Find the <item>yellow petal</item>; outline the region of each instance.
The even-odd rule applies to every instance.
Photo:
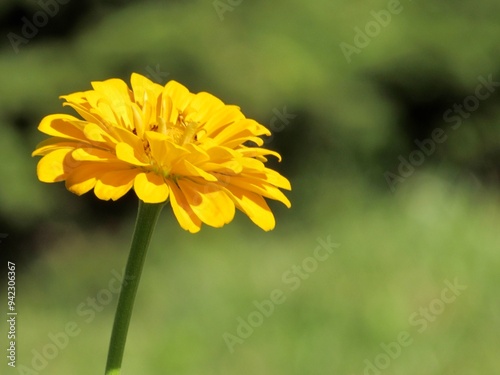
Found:
[[[260,172],[254,173],[252,172],[245,175],[247,177],[255,178],[264,180],[268,183],[280,188],[288,190],[291,190],[291,185],[288,179],[283,176],[274,170],[267,168],[265,168],[261,174]]]
[[[140,166],[146,166],[150,164],[145,161],[146,157],[144,154],[143,150],[139,150],[135,149],[130,145],[123,142],[119,142],[116,147],[116,154],[117,158],[133,165]]]
[[[225,142],[224,142],[223,146],[226,147],[235,149],[241,147],[243,144],[251,142],[257,145],[258,146],[262,146],[264,143],[263,139],[259,137],[255,136],[243,136],[245,137],[238,138],[234,138]]]
[[[221,100],[210,94],[205,92],[201,92],[194,95],[191,100],[189,104],[186,112],[189,112],[189,116],[185,119],[188,121],[194,121],[198,123],[206,123],[212,116],[215,112],[224,107],[224,104]]]
[[[137,135],[142,136],[144,131],[149,130],[152,125],[161,125],[158,123],[157,112],[158,100],[164,88],[160,85],[139,74],[133,73],[131,78],[131,82],[135,104],[131,107],[134,112],[136,133]]]
[[[184,169],[182,174],[187,176],[191,176],[200,177],[206,180],[207,181],[213,181],[211,182],[217,181],[217,177],[211,174],[206,172],[202,169],[195,166],[188,161],[183,159],[183,163]]]
[[[159,96],[162,91],[163,87],[158,84],[153,82],[146,77],[136,73],[131,74],[131,85],[133,90],[134,96],[134,101],[139,104],[141,108],[147,103],[147,104],[156,102],[156,98]]]
[[[231,149],[224,147],[219,146],[215,146],[210,148],[205,152],[209,155],[211,161],[214,162],[220,162],[229,160],[237,158],[240,155]]]
[[[37,174],[40,181],[49,183],[61,181],[65,179],[69,171],[67,159],[70,158],[70,154],[74,148],[67,148],[65,149],[59,149],[51,152],[43,157],[39,162],[37,166]]]
[[[291,207],[291,204],[287,197],[277,188],[274,186],[269,184],[262,180],[258,179],[254,179],[237,176],[231,176],[228,180],[229,184],[240,188],[243,190],[247,190],[268,198],[279,201],[289,208]]]
[[[100,118],[102,123],[109,125],[113,124],[117,126],[131,130],[130,122],[128,121],[124,122],[122,114],[124,109],[126,112],[126,105],[122,103],[117,103],[114,106],[110,98],[105,97],[100,93],[96,91],[87,91],[86,96],[90,106],[90,113],[96,117]]]
[[[275,219],[264,198],[256,193],[253,193],[235,186],[227,186],[227,190],[230,194],[236,205],[236,207],[246,214],[254,223],[264,230],[267,231],[274,229],[275,225]]]
[[[95,186],[98,176],[103,173],[103,165],[95,163],[83,163],[82,165],[76,168],[69,173],[66,179],[65,185],[68,190],[78,195],[82,195],[90,190]]]
[[[119,141],[124,142],[130,145],[137,150],[143,150],[143,138],[140,138],[132,132],[126,129],[122,128],[118,126],[112,126],[108,128],[108,129],[111,134]]]
[[[103,119],[97,114],[91,113],[91,107],[88,102],[86,98],[83,98],[81,103],[77,103],[71,98],[71,94],[67,96],[60,96],[64,99],[69,101],[64,103],[63,102],[63,106],[70,106],[88,122],[98,124],[103,124]]]
[[[160,120],[158,125],[159,127],[158,131],[163,134],[167,134],[167,124],[173,125],[177,120],[179,114],[177,109],[173,107],[173,103],[171,98],[166,91],[161,96],[160,110],[159,119]]]
[[[169,188],[165,181],[163,177],[151,172],[146,173],[140,173],[135,177],[134,184],[134,189],[137,195],[140,199],[146,203],[161,203],[166,201],[169,195]]]
[[[137,169],[127,169],[110,171],[101,175],[98,179],[94,189],[95,195],[102,200],[116,200],[120,198],[130,190],[134,184],[134,178],[141,172]]]
[[[255,121],[250,119],[243,119],[225,128],[218,134],[214,138],[219,144],[223,145],[235,139],[244,138],[248,137],[251,138],[256,136],[267,135],[271,134],[269,130]]]
[[[73,104],[84,105],[87,103],[86,95],[86,91],[80,91],[82,92],[77,92],[66,95],[61,95],[60,98],[66,100],[68,104],[69,103]]]
[[[240,174],[243,170],[242,164],[235,160],[231,160],[231,161],[215,163],[209,162],[203,164],[203,170],[210,172],[216,172],[224,174],[231,176],[232,175]]]
[[[130,107],[132,96],[130,91],[126,83],[119,79],[109,79],[102,82],[92,82],[92,85],[96,93],[98,93],[102,96],[102,100],[98,103],[105,105],[105,104],[109,105],[111,111],[115,113],[117,118],[122,120],[124,125],[129,129],[132,129],[133,118],[133,114]]]
[[[168,137],[160,133],[150,132],[146,132],[145,136],[149,143],[151,150],[151,154],[153,158],[160,166],[171,169],[175,164],[180,159],[188,155],[189,152],[184,148],[175,144],[168,139]]]
[[[195,214],[200,218],[202,222],[214,227],[221,227],[233,219],[235,211],[235,207],[233,201],[229,198],[225,192],[221,190],[216,184],[198,184],[188,180],[179,180],[178,185],[184,194],[188,203]]]
[[[166,84],[162,95],[167,95],[171,97],[175,108],[178,108],[181,112],[187,107],[190,101],[194,94],[191,94],[187,88],[181,84],[175,81],[171,80]]]
[[[223,130],[213,138],[219,145],[224,146],[229,148],[233,148],[232,145],[237,146],[243,142],[240,141],[234,145],[234,140],[238,140],[245,139],[243,140],[251,139],[255,138],[253,133],[249,129],[239,128],[233,126],[229,126]],[[226,145],[230,143],[231,145]]]
[[[280,162],[281,160],[281,156],[279,153],[269,150],[261,148],[253,147],[250,147],[246,148],[241,148],[237,150],[242,156],[247,157],[256,157],[268,155],[272,155],[276,157]]]
[[[174,182],[167,180],[167,182],[170,188],[170,200],[172,209],[180,225],[183,229],[187,230],[192,233],[195,233],[199,231],[201,227],[201,221],[193,211],[191,207],[188,203],[184,194]]]
[[[236,122],[245,118],[238,107],[234,106],[226,106],[220,109],[216,112],[212,114],[212,117],[205,123],[204,128],[207,133],[206,135],[213,138],[216,135],[224,128]]]
[[[52,137],[48,139],[39,143],[36,147],[35,151],[33,151],[32,156],[40,156],[45,155],[50,152],[59,149],[63,149],[74,148],[81,144],[81,143],[63,138],[56,137]]]
[[[111,152],[107,150],[103,150],[95,148],[77,148],[72,152],[72,156],[75,160],[84,161],[95,161],[102,162],[117,161],[116,156]]]
[[[100,126],[94,123],[90,123],[84,126],[84,133],[87,139],[96,142],[101,142],[106,143],[111,145],[117,143],[117,140],[108,132],[110,131],[105,130]]]
[[[205,162],[210,160],[210,156],[208,154],[204,149],[199,146],[192,143],[189,143],[182,146],[189,151],[189,155],[188,153],[185,157],[185,159],[194,165],[199,165],[204,163]]]
[[[38,127],[39,131],[52,136],[70,139],[83,140],[87,140],[83,132],[83,126],[84,122],[72,116],[64,114],[55,114],[53,115],[49,115],[44,117],[40,123]]]

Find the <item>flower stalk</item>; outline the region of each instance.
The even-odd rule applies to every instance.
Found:
[[[105,375],[119,375],[121,370],[122,360],[130,321],[136,294],[138,287],[148,247],[157,221],[161,211],[165,203],[153,204],[145,203],[139,199],[139,207],[130,251],[125,272],[124,281],[122,285],[112,331],[107,360]]]

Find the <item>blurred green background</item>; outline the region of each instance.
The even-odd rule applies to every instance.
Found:
[[[241,214],[223,230],[205,227],[195,236],[181,230],[168,208],[163,211],[147,260],[128,339],[123,374],[355,374],[448,375],[494,374],[500,367],[499,347],[500,309],[499,167],[500,163],[500,45],[500,2],[490,0],[474,2],[440,1],[237,1],[37,1],[4,0],[0,5],[0,70],[2,77],[0,88],[0,233],[3,276],[8,260],[17,264],[17,369],[8,368],[5,356],[0,364],[1,374],[102,374],[117,296],[109,287],[124,267],[136,211],[136,199],[132,193],[117,202],[101,202],[90,193],[80,198],[66,191],[63,184],[46,185],[37,181],[31,151],[45,137],[35,129],[46,114],[66,112],[57,96],[90,88],[90,82],[118,76],[128,82],[131,72],[139,72],[162,84],[174,78],[195,92],[209,91],[274,131],[266,146],[282,153],[283,162],[270,164],[292,181],[291,210],[270,202],[278,222],[275,230],[265,234]],[[284,292],[285,302],[274,305],[268,316],[259,315],[254,301],[263,302],[276,288]],[[339,244],[325,261],[310,263],[319,240],[328,240]],[[256,320],[250,335],[232,346],[223,339],[226,333],[236,336],[249,316]],[[7,323],[0,324],[0,348],[7,349]],[[2,277],[0,306],[6,311],[6,277]],[[447,139],[438,145],[433,137],[435,129],[442,129]],[[291,274],[304,265],[299,283],[290,283]],[[466,286],[451,292],[450,283]],[[72,338],[60,333],[69,325]],[[410,337],[403,343],[395,343],[402,334]],[[30,32],[29,22],[41,25]],[[426,144],[427,155],[416,145]]]

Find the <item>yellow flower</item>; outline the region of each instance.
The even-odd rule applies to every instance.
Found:
[[[50,183],[64,180],[68,190],[79,195],[94,189],[95,196],[103,200],[117,200],[133,187],[139,199],[147,203],[160,203],[169,200],[173,211],[181,227],[193,233],[199,231],[202,223],[219,228],[233,219],[236,207],[242,211],[257,225],[266,231],[275,227],[274,217],[264,198],[276,199],[290,208],[290,202],[279,189],[291,189],[289,181],[274,170],[265,167],[266,155],[273,155],[281,159],[278,153],[255,146],[262,146],[263,142],[260,136],[271,134],[266,128],[253,120],[245,118],[238,106],[226,105],[220,100],[207,92],[192,93],[178,82],[170,81],[163,87],[136,73],[131,76],[131,90],[120,78],[92,83],[93,90],[62,96],[66,105],[72,107],[84,120],[65,114],[46,115],[37,128],[51,137],[38,145],[33,154],[44,156],[38,163],[37,172],[40,181]]]

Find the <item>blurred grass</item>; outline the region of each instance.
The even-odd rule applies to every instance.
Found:
[[[372,360],[383,351],[378,345],[396,340],[400,331],[409,331],[414,341],[384,373],[393,374],[451,374],[494,373],[500,364],[495,350],[499,326],[497,293],[500,239],[494,234],[500,213],[497,194],[484,195],[429,174],[417,177],[397,198],[371,197],[365,186],[343,186],[338,180],[316,185],[319,194],[335,186],[336,195],[325,195],[312,205],[300,229],[294,220],[284,217],[274,232],[264,234],[249,225],[241,214],[236,222],[222,230],[206,228],[198,235],[192,236],[177,228],[168,209],[164,211],[147,260],[134,314],[125,356],[125,373],[228,374],[322,374],[326,373],[363,374],[365,359]],[[107,287],[112,272],[124,266],[133,219],[129,217],[112,238],[102,230],[86,233],[73,226],[74,234],[46,249],[46,255],[30,266],[31,271],[19,280],[21,332],[31,332],[22,336],[19,358],[22,364],[29,362],[31,348],[41,350],[48,342],[48,333],[62,330],[67,322],[76,321],[83,331],[47,366],[46,373],[99,373],[103,368],[116,298],[88,324],[76,312],[77,306]],[[259,328],[230,354],[222,337],[225,332],[236,334],[237,317],[245,319],[255,308],[253,301],[267,299],[273,289],[283,289],[287,298]],[[342,245],[293,292],[282,280],[283,273],[312,255],[318,237],[328,237]],[[409,316],[440,296],[446,279],[468,286],[421,334],[408,321]]]

